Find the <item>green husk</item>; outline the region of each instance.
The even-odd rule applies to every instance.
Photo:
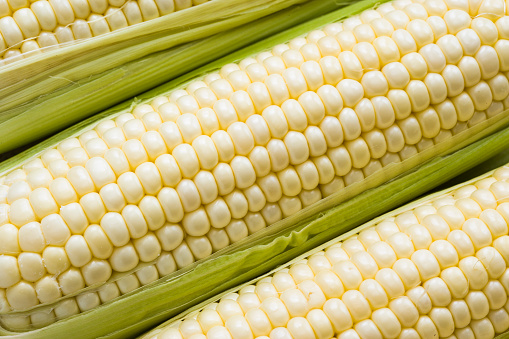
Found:
[[[36,55],[6,66],[0,66],[0,131],[6,131],[0,141],[0,154],[52,134],[114,105],[241,48],[291,27],[334,10],[343,6],[344,2],[332,0],[214,0],[197,6],[85,41]]]
[[[230,293],[236,292],[245,286],[254,284],[258,281],[311,255],[379,223],[387,218],[394,217],[418,206],[432,201],[455,190],[460,187],[474,183],[479,180],[492,175],[494,171],[499,165],[498,157],[507,150],[509,133],[507,128],[447,156],[442,156],[431,161],[410,173],[400,176],[392,181],[365,192],[350,201],[326,211],[313,223],[320,228],[329,227],[310,239],[303,237],[304,229],[298,232],[286,233],[284,237],[289,239],[283,243],[291,249],[278,255],[277,261],[278,265],[266,265],[272,268],[256,277],[249,273],[248,282],[242,283],[218,294],[186,310],[139,337],[141,339],[148,339],[152,338],[172,323],[179,320]],[[435,186],[452,177],[461,178],[465,175],[455,176],[465,169],[461,167],[471,168],[474,164],[478,164],[473,169],[484,169],[483,175],[475,176],[470,176],[468,180],[448,187],[444,189],[425,196],[401,206],[400,203],[413,199],[426,190],[426,185]],[[509,338],[509,331],[496,337],[498,339]],[[370,211],[362,210],[362,207],[369,207]],[[380,204],[386,205],[380,208]],[[324,236],[326,232],[330,236]],[[356,224],[360,226],[351,227]],[[361,216],[364,213],[368,215]]]
[[[295,257],[381,213],[390,210],[438,185],[494,155],[509,145],[509,129],[505,129],[509,124],[509,111],[506,111],[459,134],[440,144],[398,164],[392,164],[361,182],[350,186],[338,193],[236,244],[216,253],[212,256],[109,303],[38,330],[18,334],[0,329],[0,335],[11,335],[17,338],[47,338],[64,337],[70,333],[77,338],[121,338],[135,336],[194,305],[227,289],[254,278]],[[100,121],[121,113],[128,109],[135,103],[143,102],[174,89],[201,75],[216,69],[226,63],[235,61],[329,23],[360,12],[380,2],[375,0],[364,0],[346,8],[293,28],[192,72],[142,95],[137,99],[126,102],[76,125],[0,165],[0,174],[4,174],[19,166],[29,158],[37,155],[49,147],[54,147],[58,142],[92,128]],[[293,15],[312,9],[305,5],[294,10]],[[84,327],[87,331],[74,331]],[[474,145],[466,146],[475,141]]]

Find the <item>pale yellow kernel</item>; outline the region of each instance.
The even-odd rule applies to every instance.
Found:
[[[371,310],[368,302],[360,292],[356,290],[351,290],[344,293],[342,297],[342,300],[344,304],[349,310],[353,320],[356,322],[358,322],[368,318],[371,314]]]
[[[470,291],[465,298],[465,300],[471,312],[471,316],[473,320],[481,319],[487,316],[489,309],[489,302],[486,296],[483,292],[479,291]]]
[[[133,243],[140,260],[144,262],[149,262],[156,259],[161,253],[161,246],[157,238],[154,233],[148,232],[147,234],[140,238],[134,240]]]
[[[370,9],[365,11],[360,14],[360,18],[363,23],[369,23],[373,20],[381,17],[381,14],[379,13],[375,10]]]
[[[375,70],[380,68],[380,64],[378,56],[375,49],[373,45],[367,42],[358,42],[352,49],[353,53],[358,57],[362,65],[365,70]]]
[[[61,297],[61,292],[57,280],[53,277],[47,275],[39,280],[34,284],[35,290],[37,294],[37,297],[41,303],[46,303],[55,301]]]
[[[78,194],[78,195],[83,196],[95,190],[95,186],[91,177],[88,171],[84,167],[80,166],[75,166],[70,169],[67,174],[67,178]]]
[[[48,325],[54,322],[55,322],[55,315],[53,311],[49,311],[49,313],[46,309],[46,311],[41,311],[35,312],[30,315],[30,320],[32,324],[35,328],[40,328]]]
[[[420,249],[412,254],[411,259],[414,263],[418,269],[422,280],[425,281],[434,277],[438,276],[440,273],[440,267],[438,262],[436,258],[433,253],[429,251],[424,249]]]
[[[30,8],[36,17],[42,29],[46,31],[52,31],[56,28],[57,24],[56,16],[54,11],[49,2],[45,1],[40,2],[35,2],[31,4]]]
[[[490,309],[494,310],[503,308],[507,301],[507,296],[503,286],[498,280],[490,280],[483,290],[483,292],[486,296],[489,302]]]
[[[179,225],[169,224],[164,224],[166,225],[155,232],[155,233],[159,240],[164,251],[170,251],[178,247],[184,238],[184,234],[182,229]]]
[[[201,200],[203,204],[207,204],[213,201],[217,198],[218,194],[218,188],[214,177],[211,172],[207,171],[201,171],[194,177],[194,182],[200,194]],[[242,180],[245,186],[245,180],[249,180],[249,175],[255,176],[253,175],[255,174],[247,172],[249,173],[243,173],[237,177],[237,183]],[[234,165],[232,160],[232,169],[234,172],[242,169],[242,163]],[[249,167],[243,167],[246,171],[250,169]],[[251,180],[254,182],[254,179]],[[240,176],[243,175],[243,177]]]
[[[320,51],[316,43],[305,43],[299,50],[305,59],[303,60],[309,61],[311,60],[318,61],[321,57]]]
[[[74,36],[70,27],[66,25],[67,26],[58,26],[55,30],[55,36],[60,44],[69,44],[73,42],[74,40]],[[58,16],[57,14],[57,18],[58,20]]]
[[[27,174],[26,179],[32,189],[35,189],[41,187],[48,187],[52,180],[52,176],[48,170],[44,168],[39,168],[31,171]],[[6,176],[6,184],[8,184],[8,179]]]
[[[28,198],[32,190],[26,181],[18,181],[14,183],[9,187],[6,186],[7,193],[6,191],[6,197],[7,201],[5,202],[11,203],[16,200],[22,198]]]
[[[493,325],[496,334],[497,333],[501,333],[505,332],[508,327],[509,329],[509,315],[505,309],[498,309],[500,310],[489,311],[491,312],[487,315],[490,321]]]
[[[158,274],[157,269],[154,265],[150,265],[142,268],[138,271],[137,270],[136,275],[141,285],[145,285],[150,284],[150,283],[159,279],[159,272]]]
[[[475,336],[476,337],[480,337],[485,335],[487,337],[493,337],[495,336],[495,332],[493,326],[493,325],[488,318],[483,318],[485,319],[478,320],[474,320],[472,321],[470,326]]]
[[[327,143],[324,135],[321,129],[315,126],[308,126],[304,132],[304,135],[308,143],[309,147],[310,155],[313,157],[322,156],[327,150]]]
[[[136,267],[140,259],[134,247],[130,242],[126,245],[119,247],[115,248],[109,260],[111,266],[113,270],[120,272],[125,272],[130,270]]]
[[[423,111],[415,114],[415,116],[421,127],[422,135],[425,138],[432,138],[437,136],[440,131],[440,122],[439,117],[435,109],[431,107]]]
[[[379,329],[382,334],[386,337],[394,337],[401,332],[401,325],[398,319],[394,313],[388,308],[383,308],[373,312],[372,319],[375,324]]]
[[[266,199],[264,194],[260,187],[256,184],[255,184],[244,190],[243,191],[244,197],[245,195],[247,202],[248,200],[248,207],[251,212],[258,212],[264,207],[266,203]]]
[[[448,64],[456,64],[463,56],[463,50],[461,45],[458,39],[453,35],[449,34],[442,37],[436,42],[444,54]]]
[[[22,281],[6,289],[6,297],[13,310],[24,310],[28,308],[32,307],[38,304],[38,302],[35,290],[33,284],[25,281]]]
[[[342,50],[344,51],[347,50],[347,51],[351,50],[356,42],[355,36],[351,30],[341,30],[335,34],[336,38],[338,41]]]
[[[434,306],[446,306],[450,304],[451,300],[451,294],[445,282],[440,277],[435,277],[425,282],[423,285],[424,288],[428,294]]]
[[[385,241],[394,234],[399,233],[399,228],[397,224],[395,223],[393,219],[389,219],[381,222],[375,226],[375,230],[379,235],[381,240]]]
[[[144,114],[142,118],[141,119],[144,124],[147,131],[157,131],[160,126],[162,123],[162,119],[159,113],[155,112],[149,112],[145,114]]]
[[[345,49],[342,45],[343,52],[341,52],[338,58],[341,64],[342,70],[343,68],[344,77],[349,79],[358,80],[362,77],[363,71],[363,67],[358,57],[354,53],[350,51],[351,47],[349,49]],[[347,34],[346,32],[342,32],[339,34],[343,33]]]
[[[156,268],[159,273],[160,277],[167,275],[177,270],[177,266],[175,260],[172,255],[171,253],[165,253],[163,252],[159,257],[155,265]]]
[[[353,32],[355,37],[358,42],[373,42],[373,41],[376,37],[376,35],[370,24],[364,23],[360,25],[359,25],[354,28],[352,32]]]
[[[422,131],[418,121],[413,115],[403,120],[398,121],[398,124],[403,135],[406,143],[410,145],[415,144],[421,140],[422,136]]]
[[[426,21],[433,31],[435,41],[441,37],[447,34],[448,32],[447,26],[444,19],[443,19],[439,16],[431,16],[426,19]]]
[[[151,0],[144,0],[139,2],[140,9],[143,17],[143,20],[146,21],[159,17],[160,15],[158,8],[158,2]],[[166,4],[167,8],[170,12],[173,6]]]
[[[70,269],[63,273],[59,275],[58,280],[63,294],[65,295],[73,293],[84,288],[85,284],[81,273],[78,269],[71,267]]]
[[[488,246],[476,252],[476,257],[482,262],[487,271],[490,278],[493,279],[498,279],[504,273],[505,267],[505,263],[503,258],[499,252],[495,248]]]
[[[277,105],[281,105],[282,103],[290,98],[290,93],[284,78],[279,74],[271,74],[266,78],[264,82],[268,90],[271,97],[273,103]],[[320,76],[321,78],[321,73]],[[323,83],[323,78],[322,81]]]
[[[147,233],[148,227],[147,223],[139,207],[135,205],[127,205],[121,212],[122,217],[124,220],[128,230],[131,238],[137,239],[143,236]]]
[[[479,37],[475,31],[471,29],[467,28],[457,33],[456,36],[463,48],[464,54],[470,56],[475,55],[481,46],[481,41]]]
[[[125,3],[122,7],[122,11],[123,11],[127,21],[129,25],[133,25],[142,22],[143,20],[142,14],[139,6],[138,3],[134,2],[129,2]]]
[[[407,69],[402,63],[398,62],[391,62],[383,67],[382,71],[390,87],[393,88],[402,89],[406,87],[410,80],[410,75]]]
[[[61,177],[65,177],[66,174],[70,167],[66,161],[61,159],[62,160],[57,160],[52,162],[48,165],[48,169],[53,177],[56,178]]]
[[[127,139],[139,139],[146,131],[145,127],[141,119],[132,119],[127,121],[123,124],[122,128]]]
[[[81,268],[85,282],[88,286],[101,283],[105,283],[110,277],[112,272],[112,269],[108,262],[104,260],[98,260],[94,259],[87,264]]]
[[[205,208],[201,207],[196,210],[192,212],[185,215],[182,221],[182,224],[187,233],[194,236],[200,236],[205,234],[209,231],[210,227],[210,222],[204,209]]]
[[[448,27],[448,29],[451,34],[455,34],[461,31],[461,30],[470,26],[471,19],[470,15],[466,12],[458,9],[451,9],[444,14],[444,19]]]
[[[140,283],[135,274],[131,274],[123,277],[117,280],[116,283],[118,286],[118,288],[122,294],[125,294],[130,292],[136,289],[136,288],[140,287]]]
[[[54,311],[56,316],[60,319],[66,318],[72,315],[77,314],[80,312],[80,311],[77,304],[75,299],[74,298],[70,298],[70,299],[63,300],[63,301],[57,304]]]
[[[62,160],[62,154],[57,150],[53,148],[46,151],[41,155],[41,159],[43,163],[47,166],[53,161]]]

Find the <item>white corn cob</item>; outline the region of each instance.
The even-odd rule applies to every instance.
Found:
[[[229,64],[180,90],[137,106],[132,111],[102,122],[92,130],[65,141],[5,176],[0,191],[0,292],[0,313],[24,310],[78,293],[86,287],[104,285],[115,271],[124,277],[74,298],[69,297],[52,311],[8,322],[8,315],[0,319],[7,327],[39,326],[97,306],[203,258],[266,227],[375,172],[390,163],[402,161],[509,108],[509,82],[505,72],[509,71],[509,41],[505,40],[509,26],[502,0],[487,0],[465,10],[458,4],[434,0],[421,3],[401,0],[385,4],[339,23],[335,23],[235,64]]]
[[[0,61],[7,58],[6,62],[18,60],[28,53],[32,54],[41,52],[48,48],[78,40],[90,38],[162,16],[172,12],[188,8],[209,1],[207,0],[85,0],[42,0],[38,1],[18,0],[0,0]]]
[[[277,271],[221,299],[152,334],[151,338],[162,339],[251,339],[308,339],[449,338],[491,338],[509,329],[509,237],[508,233],[509,211],[509,166],[495,171],[493,175],[437,197],[380,221],[357,234],[347,238]]]

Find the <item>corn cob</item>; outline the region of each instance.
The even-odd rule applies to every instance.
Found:
[[[221,299],[151,332],[142,337],[151,339],[212,338],[339,338],[492,338],[509,330],[509,237],[508,233],[509,211],[509,167],[502,167],[494,172],[448,190],[423,199],[376,219],[282,267],[233,292],[224,295]]]
[[[30,317],[1,317],[5,326],[11,328],[37,327],[95,307],[172,272],[246,237],[374,173],[390,163],[403,161],[506,110],[509,91],[504,59],[504,39],[464,52],[460,43],[491,34],[462,27],[452,35],[433,32],[432,25],[412,16],[424,8],[420,4],[401,1],[324,28],[236,64],[230,64],[181,90],[134,108],[132,112],[102,122],[93,130],[63,142],[4,178],[1,233],[3,242],[0,268],[7,273],[0,282],[6,291],[0,294],[4,312],[27,310],[37,305],[56,301],[63,295],[74,297],[85,287],[103,285],[116,272],[109,284],[66,300],[65,305],[52,311],[35,313]],[[404,29],[395,30],[390,18],[401,11],[409,18]],[[455,23],[461,10],[452,9],[439,14]],[[406,50],[399,63],[400,45],[413,41],[415,45]],[[380,36],[363,41],[367,29]],[[478,13],[497,13],[492,9],[481,8]],[[440,16],[434,15],[427,21],[436,23]],[[429,26],[428,36],[418,34]],[[370,50],[383,59],[371,58]],[[494,68],[493,58],[502,60]],[[354,44],[342,46],[353,38]]]
[[[28,55],[33,55],[60,44],[69,44],[76,40],[87,39],[143,22],[208,1],[204,0],[137,1],[87,1],[72,1],[44,0],[31,3],[27,1],[13,1],[3,0],[0,4],[0,58],[6,63],[17,61]]]

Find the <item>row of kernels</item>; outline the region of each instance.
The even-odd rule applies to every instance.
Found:
[[[251,321],[260,319],[263,314],[258,311],[249,311],[263,304],[264,300],[272,296],[270,284],[274,283],[274,286],[281,286],[278,290],[283,292],[280,297],[284,303],[290,317],[306,316],[310,322],[320,314],[323,320],[330,320],[329,327],[334,326],[334,330],[338,333],[352,326],[354,322],[361,322],[365,319],[370,317],[385,335],[391,336],[390,332],[399,326],[410,327],[422,322],[418,313],[425,314],[429,313],[432,320],[437,321],[443,316],[450,315],[442,322],[435,324],[441,335],[455,330],[447,320],[454,317],[460,328],[470,324],[470,317],[465,324],[465,307],[475,307],[479,305],[466,305],[463,301],[451,303],[449,309],[432,307],[430,297],[425,302],[418,299],[424,297],[422,288],[413,290],[409,293],[410,297],[399,297],[391,301],[389,308],[376,309],[372,314],[366,300],[356,291],[345,294],[343,300],[331,299],[324,304],[323,311],[318,310],[306,311],[297,309],[299,296],[304,298],[300,303],[307,303],[301,291],[289,286],[296,286],[292,279],[285,278],[284,270],[275,274],[273,279],[268,279],[265,284],[261,281],[253,291],[250,290],[235,297],[242,309],[225,297],[213,309],[198,315],[196,319],[204,322],[204,333],[215,326],[222,326],[223,322],[228,323],[230,318],[244,314],[255,335],[261,335],[256,331],[268,331],[263,334],[268,334],[272,329],[268,321],[266,327]],[[179,327],[182,334],[186,335],[193,331],[198,330],[191,321],[185,320]],[[262,308],[270,319],[273,321],[275,309]],[[287,328],[292,329],[291,320],[287,320]],[[476,295],[467,299],[475,299],[481,297]],[[389,321],[387,324],[377,320]],[[258,314],[257,318],[253,318],[254,313]],[[354,327],[361,329],[364,325]],[[319,302],[315,307],[321,307]],[[480,315],[474,319],[481,319]],[[284,322],[278,326],[285,326]],[[302,283],[298,288],[303,288]],[[287,288],[281,289],[286,284]],[[370,298],[370,303],[375,300]],[[262,289],[257,288],[263,285]],[[422,327],[421,323],[417,328]],[[503,291],[503,296],[507,297]],[[271,300],[273,305],[275,301]]]
[[[491,79],[489,84],[482,82],[469,90],[468,93],[461,93],[453,98],[454,106],[469,106],[467,107],[459,107],[458,111],[463,113],[459,117],[459,121],[467,121],[474,113],[474,109],[481,110],[487,109],[491,104],[490,96],[495,100],[501,100],[507,97],[507,90],[509,89],[506,77],[500,74],[492,80]],[[418,111],[429,106],[429,100],[423,100],[427,97],[434,102],[442,104],[437,107],[441,112],[450,113],[452,107],[449,100],[443,103],[445,97],[436,99],[429,97],[428,91],[418,91],[420,82],[412,81],[412,89],[408,88],[411,94],[410,99],[407,92],[396,91],[392,90],[388,94],[389,100],[393,101],[392,104],[396,114],[396,119],[403,119],[409,115],[414,105],[414,111]],[[370,126],[366,126],[364,120],[369,118],[363,116],[366,114],[371,115],[376,111],[384,112],[382,102],[379,103],[380,100],[388,100],[385,98],[377,98],[373,110],[373,104],[368,101],[364,103],[359,101],[364,95],[360,86],[360,92],[355,95],[349,95],[345,97],[351,98],[354,97],[358,99],[345,105],[355,106],[356,113],[360,115],[361,123],[363,129],[368,130]],[[390,119],[390,115],[387,117],[379,117],[377,124],[390,125],[394,118]],[[344,86],[338,85],[340,89],[348,90],[350,92],[356,88],[351,81],[346,81]],[[454,115],[449,114],[450,118],[445,123],[449,129],[453,125]],[[447,91],[440,91],[440,96],[444,95]],[[344,137],[348,140],[350,136],[348,132]],[[457,94],[457,90],[448,89],[454,92],[450,94]],[[346,112],[341,111],[341,115],[346,115]],[[347,86],[346,82],[353,86]],[[425,115],[425,111],[419,115]],[[391,114],[388,110],[386,114]],[[430,85],[432,89],[435,87]],[[415,99],[419,96],[419,100]],[[350,130],[345,128],[347,132]],[[469,93],[472,96],[471,100]]]
[[[433,336],[443,336],[451,334],[448,338],[457,338],[492,337],[497,333],[503,332],[496,329],[506,329],[507,313],[504,309],[482,320],[472,321],[471,325],[461,329],[455,330],[448,319],[441,322],[441,317],[447,317],[448,313],[443,309],[434,309],[429,316],[424,315],[419,318],[415,328],[401,328],[397,318],[388,308],[374,314],[372,319],[367,319],[355,324],[354,328],[341,332],[337,338],[346,339],[356,339],[367,337],[371,338],[396,337],[406,339]],[[318,336],[320,338],[331,338],[335,329],[334,319],[328,319],[322,310],[313,310],[307,318],[299,317],[290,319],[286,327],[276,327],[271,330],[257,324],[249,323],[252,327],[252,332],[244,330],[247,323],[238,317],[227,323],[215,326],[208,329],[206,337],[197,328],[189,333],[194,335],[189,337],[186,331],[185,335],[175,327],[170,327],[159,334],[158,338],[180,339],[185,338],[206,338],[214,339],[218,338],[227,339],[243,335],[247,338],[251,338],[259,333],[267,334],[256,338],[268,339],[310,338]]]
[[[424,58],[423,61],[424,63]],[[424,75],[425,75],[425,74],[424,73]]]
[[[110,301],[141,286],[151,283],[161,277],[171,273],[177,269],[177,265],[171,253],[163,253],[158,259],[155,265],[145,266],[134,273],[100,287],[97,292],[87,292],[79,295],[74,298],[66,299],[55,306],[54,311],[48,310],[43,310],[34,312],[23,321],[23,325],[17,324],[8,316],[2,316],[0,320],[4,325],[11,329],[16,329],[28,326],[32,326],[36,328],[48,325],[59,319],[64,319],[70,316],[96,307],[103,303]],[[34,285],[36,295],[41,303],[46,303],[53,302],[60,298],[63,291],[66,294],[73,293],[74,290],[80,290],[75,286],[82,286],[83,282],[78,278],[76,270],[73,277],[69,276],[65,277],[69,280],[65,285],[61,292],[56,278],[49,276],[44,277]],[[18,289],[24,288],[24,292],[33,297],[29,283],[22,286],[18,286]],[[12,294],[3,295],[1,301],[10,301],[16,303]],[[29,302],[27,297],[23,302]]]
[[[413,19],[418,19],[430,21],[428,16],[439,16],[445,19],[438,27],[447,25],[447,29],[453,32],[453,34],[462,28],[466,28],[471,25],[483,33],[487,31],[494,30],[492,26],[480,28],[478,22],[482,22],[490,20],[494,21],[504,16],[502,12],[500,16],[492,15],[500,10],[483,5],[476,14],[469,13],[468,6],[462,8],[453,6],[448,6],[443,2],[433,2],[421,4],[411,3],[396,7],[393,7],[388,4],[378,9],[379,12],[393,24],[395,28],[405,28],[409,21]],[[369,23],[371,19],[379,19],[379,15],[375,16],[364,17],[363,23]],[[353,27],[344,27],[347,29],[352,30]],[[493,13],[488,12],[493,10]],[[435,33],[438,30],[434,29]],[[486,16],[483,14],[489,14]]]
[[[47,245],[53,245],[62,246],[70,240],[70,231],[65,222],[67,221],[71,226],[73,233],[82,234],[85,230],[85,238],[89,233],[92,240],[95,237],[90,234],[95,234],[94,228],[100,229],[97,225],[93,225],[87,228],[88,222],[79,204],[75,204],[62,207],[63,212],[70,208],[70,213],[81,212],[83,221],[78,221],[79,215],[67,216],[68,218],[63,213],[64,219],[68,219],[64,221],[60,215],[53,214],[43,219],[42,225],[36,222],[32,222],[24,225],[19,229],[19,233],[8,224],[2,226],[2,233],[6,235],[6,239],[15,240],[17,237],[19,246],[18,248],[13,244],[9,245],[5,245],[6,250],[3,253],[15,252],[20,248],[25,251],[29,251],[42,252]],[[117,220],[116,225],[125,225],[125,234],[131,234],[133,238],[138,238],[144,235],[147,231],[147,223],[143,217],[142,210],[146,213],[154,210],[152,207],[154,201],[148,202],[151,197],[146,197],[147,203],[149,207],[140,209],[134,205],[129,205],[124,208],[121,215],[117,213],[108,213],[108,220]],[[108,232],[108,228],[105,227],[106,222],[101,222],[101,225],[115,245],[120,245],[126,242],[119,239],[119,233],[123,228],[114,233]],[[149,226],[151,230],[161,227],[165,220],[158,220],[154,222],[156,216],[152,216],[149,220]],[[124,221],[125,216],[129,221]],[[46,226],[45,221],[50,223]],[[76,226],[80,226],[78,230]],[[100,216],[101,218],[105,211]]]
[[[73,8],[77,17],[82,18],[87,17],[90,11],[97,13],[104,13],[108,7],[108,6],[121,7],[125,4],[125,0],[113,0],[109,1],[103,0],[79,1],[75,0],[71,0],[69,5],[65,4],[59,6],[59,3],[53,3],[52,5],[58,9],[62,10],[66,10],[69,6]],[[4,0],[0,6],[2,9],[0,13],[0,17],[8,16],[20,9],[27,8],[31,6],[34,2],[33,1],[31,5],[28,1],[20,0]],[[40,20],[44,19],[43,15]],[[38,5],[43,7],[46,5]]]
[[[448,62],[455,63],[456,63],[463,54],[463,52],[459,43],[454,36],[450,35],[446,35],[445,37],[440,37],[440,39],[437,38],[437,42],[439,46],[443,49],[447,59],[448,59]],[[488,68],[496,66],[493,64],[488,63],[490,62],[484,62],[488,60],[486,58],[489,56],[487,55],[494,56],[494,50],[488,46],[483,46],[483,51],[479,51],[480,55],[477,55],[477,59],[482,61],[482,65],[487,65]],[[426,57],[430,52],[434,51],[433,54],[437,54],[436,52],[440,52],[436,48],[436,45],[428,45],[430,46],[425,46],[427,47],[423,49],[418,53],[424,54],[422,55]],[[478,47],[468,51],[468,53],[473,55],[478,52],[476,51],[479,49],[479,45]],[[465,35],[471,34],[471,29],[470,31],[466,31],[462,34],[460,34],[460,38],[461,38]],[[435,60],[432,62],[436,63],[436,58],[430,59],[432,58],[425,58],[429,64],[430,60]],[[430,70],[435,71],[436,67],[432,65],[434,65],[435,64],[430,64]],[[388,61],[393,60],[391,61],[396,61],[400,59],[398,54],[397,58],[392,58],[395,60],[389,59],[388,60]],[[408,61],[408,66],[415,67],[417,67]],[[410,56],[405,56],[406,58],[410,60]],[[439,67],[440,71],[444,68],[443,67]],[[387,47],[384,52],[385,53],[387,53]],[[489,77],[488,73],[484,76]],[[454,53],[454,58],[453,56],[451,53]],[[412,59],[414,62],[418,60],[416,60]],[[423,62],[425,60],[421,58]],[[438,53],[439,56],[441,54],[439,53]],[[453,39],[453,41],[449,40]],[[407,52],[411,52],[413,51],[409,51]],[[416,49],[415,51],[412,52],[416,52]],[[384,41],[385,43],[385,38]],[[493,43],[495,42],[494,40]],[[354,45],[353,43],[352,46]],[[483,69],[484,71],[484,66]]]

